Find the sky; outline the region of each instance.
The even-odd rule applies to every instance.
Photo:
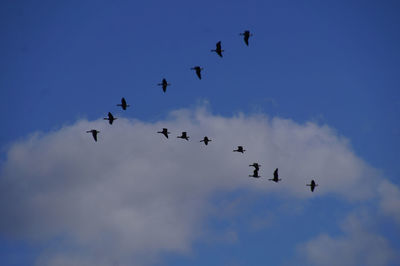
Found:
[[[120,1],[0,1],[0,110],[3,115],[0,137],[0,265],[65,266],[130,265],[398,265],[400,260],[400,141],[400,63],[400,2],[391,1]],[[252,162],[261,162],[260,179],[249,178]],[[277,184],[267,181],[277,167],[283,181]],[[210,51],[218,41],[222,41],[223,59]],[[239,33],[249,29],[253,34],[247,47]],[[110,126],[102,119],[111,111],[118,119]],[[97,143],[85,132],[93,128],[100,130]],[[190,68],[197,65],[204,67],[201,81]],[[165,94],[158,85],[164,77],[171,83]],[[313,177],[319,185],[312,194],[306,185]],[[117,107],[123,96],[131,106],[125,111]],[[165,127],[172,133],[168,140],[156,132]],[[183,131],[188,131],[189,142],[175,138]],[[243,155],[231,151],[241,144],[247,149]],[[205,135],[212,139],[208,147],[199,142]]]

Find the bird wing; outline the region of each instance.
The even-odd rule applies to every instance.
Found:
[[[274,172],[274,178],[278,178],[278,167]]]

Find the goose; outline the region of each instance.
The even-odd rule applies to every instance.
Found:
[[[167,128],[163,128],[163,130],[162,131],[158,131],[157,133],[161,133],[162,134],[167,138],[168,138],[168,134],[170,134],[170,132],[168,132]]]
[[[118,118],[115,118],[109,111],[108,113],[108,118],[104,118],[104,120],[108,120],[110,125],[112,125],[113,121],[117,119]]]
[[[318,184],[316,184],[314,180],[313,181],[312,179],[310,184],[306,184],[306,186],[310,186],[311,192],[313,192],[316,186],[318,186]]]
[[[243,146],[238,146],[237,150],[233,150],[233,152],[239,152],[244,153],[244,151],[247,151],[243,149]]]
[[[196,74],[200,80],[202,79],[201,72],[203,69],[203,68],[199,66],[195,66],[190,69],[195,70]]]
[[[205,145],[209,145],[207,144],[213,140],[210,139],[206,136],[203,138],[204,139],[199,142],[204,142]]]
[[[243,31],[245,32],[238,34],[244,36],[243,38],[245,43],[246,43],[247,47],[249,44],[249,42],[248,41],[250,36],[254,36],[253,35],[252,33],[251,35],[249,30],[245,30],[247,31]]]
[[[90,130],[85,132],[87,133],[91,133],[95,141],[97,142],[97,134],[101,131],[98,131],[94,129]]]
[[[187,132],[182,132],[182,135],[181,136],[177,136],[177,138],[179,138],[184,139],[188,141],[189,140],[189,136],[187,136]]]
[[[171,85],[171,84],[167,82],[165,78],[163,78],[162,82],[157,85],[162,86],[163,91],[165,94],[167,87],[167,86]]]
[[[117,104],[117,106],[121,106],[123,110],[127,110],[125,109],[131,105],[127,105],[125,98],[122,98],[121,100],[121,104]]]
[[[220,41],[216,43],[216,49],[211,50],[212,52],[216,52],[221,58],[223,57],[222,52],[225,51],[221,49],[221,41]]]
[[[283,179],[279,179],[278,176],[279,178],[278,173],[278,168],[276,168],[274,172],[274,177],[268,180],[273,181],[277,183]]]

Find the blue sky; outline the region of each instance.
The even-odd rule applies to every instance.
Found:
[[[288,119],[300,125],[310,122],[333,129],[331,135],[348,141],[347,149],[378,172],[379,179],[386,180],[394,186],[399,186],[400,115],[400,32],[399,3],[395,1],[206,1],[199,2],[177,1],[42,1],[1,1],[0,6],[0,110],[4,117],[0,138],[2,168],[9,168],[9,152],[16,143],[25,143],[34,132],[59,132],[62,127],[72,127],[81,120],[93,121],[103,117],[110,111],[117,116],[149,123],[169,120],[169,112],[181,109],[192,111],[205,104],[212,115],[228,118],[242,113],[246,118],[261,114],[271,118]],[[342,236],[341,223],[354,214],[361,221],[366,208],[369,217],[379,213],[378,204],[371,198],[365,201],[350,202],[336,194],[304,199],[300,204],[292,194],[283,196],[238,189],[207,197],[208,204],[219,206],[228,202],[240,202],[234,214],[220,215],[211,210],[201,217],[201,235],[188,239],[190,252],[161,251],[154,265],[290,265],[295,258],[298,246],[322,234]],[[37,242],[20,233],[8,235],[6,226],[0,228],[0,257],[3,265],[33,265],[51,245],[57,246],[57,233]],[[399,226],[392,218],[378,215],[364,230],[386,239],[392,250],[400,250]],[[254,33],[247,48],[238,33],[247,29]],[[204,66],[203,79],[198,80],[189,68],[196,65]],[[132,106],[124,113],[115,106],[123,96]],[[220,40],[225,51],[222,59],[210,52]],[[165,95],[157,84],[165,77],[172,84]],[[268,221],[263,225],[251,230],[251,218]]]

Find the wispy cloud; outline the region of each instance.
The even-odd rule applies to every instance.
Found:
[[[171,113],[167,120],[151,123],[119,118],[112,127],[100,120],[90,122],[82,120],[53,132],[35,134],[26,139],[11,146],[7,158],[2,167],[0,182],[0,232],[14,237],[45,241],[60,237],[61,248],[48,250],[38,259],[38,265],[109,265],[116,262],[120,265],[140,265],[151,264],[161,252],[185,253],[190,251],[192,242],[199,237],[204,219],[210,214],[210,198],[217,193],[234,190],[238,188],[300,199],[325,195],[335,195],[350,201],[368,199],[377,195],[376,188],[380,181],[377,172],[367,165],[351,151],[347,140],[339,136],[329,126],[320,126],[313,123],[299,124],[291,120],[268,117],[261,115],[226,117],[216,116],[201,107],[195,110],[178,110]],[[278,186],[263,179],[258,180],[247,177],[252,170],[247,166],[253,162],[262,163],[260,174],[269,178],[278,166],[283,180]],[[314,177],[320,185],[315,193],[310,193],[305,184]],[[96,144],[85,131],[94,128],[101,130]],[[155,132],[166,126],[173,133],[168,140]],[[244,155],[231,152],[238,145],[243,145],[247,151]],[[187,131],[191,138],[189,142],[176,138],[183,131]],[[213,140],[208,146],[202,145],[199,140],[206,135]],[[232,231],[227,234],[228,239],[238,242],[236,233]],[[317,241],[336,242],[324,235]]]

